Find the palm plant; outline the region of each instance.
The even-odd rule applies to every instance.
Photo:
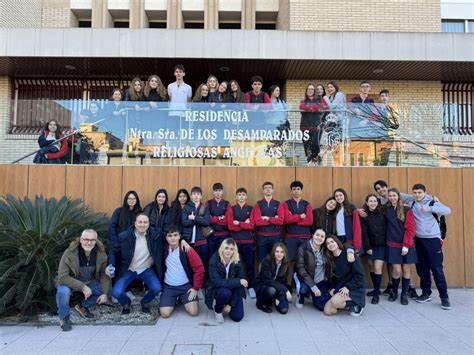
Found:
[[[79,236],[83,229],[88,228],[95,229],[101,237],[105,234],[107,229],[107,219],[104,214],[92,213],[86,205],[79,199],[73,200],[65,196],[59,200],[53,198],[49,199],[37,195],[33,201],[27,198],[19,199],[10,195],[0,198],[0,315],[13,311],[20,311],[26,318],[40,310],[54,311],[56,307],[54,299],[55,289],[54,280],[57,274],[58,265],[62,254],[72,240]]]

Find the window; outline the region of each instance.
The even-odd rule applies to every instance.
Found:
[[[350,166],[354,166],[356,165],[355,162],[355,155],[356,157],[355,153],[350,153]]]
[[[276,30],[276,23],[256,23],[256,30]]]
[[[465,21],[463,20],[442,20],[442,32],[464,32]]]
[[[241,29],[241,23],[219,23],[219,29]]]
[[[472,135],[474,132],[474,118],[472,109],[472,105],[474,100],[474,83],[443,83],[442,91],[443,93],[443,133],[453,135]]]
[[[468,22],[468,32],[473,33],[474,31],[474,21],[470,20]]]
[[[204,23],[202,22],[185,22],[184,27],[186,29],[204,29]]]
[[[114,28],[129,28],[129,22],[127,21],[114,21]]]
[[[149,22],[149,28],[162,28],[166,29],[167,28],[167,24],[166,21],[151,21],[153,22]]]
[[[78,27],[83,28],[91,28],[91,20],[79,20],[78,23]]]
[[[360,166],[364,166],[364,155],[363,153],[359,153],[358,156],[358,165]]]

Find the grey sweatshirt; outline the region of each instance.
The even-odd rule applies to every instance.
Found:
[[[441,235],[438,223],[432,214],[433,213],[440,215],[447,215],[451,214],[451,209],[439,202],[435,202],[433,206],[429,206],[430,201],[432,200],[431,196],[426,195],[421,202],[414,202],[412,209],[415,218],[416,224],[416,237],[423,238],[441,238]],[[428,212],[423,212],[421,209],[422,206],[426,206],[428,208]]]

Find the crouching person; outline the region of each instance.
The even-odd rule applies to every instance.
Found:
[[[114,249],[109,255],[109,262],[112,267],[107,267],[106,274],[112,276],[111,273],[114,268],[120,271],[112,291],[112,296],[116,298],[122,306],[122,314],[130,314],[131,299],[126,295],[126,289],[129,284],[137,278],[148,286],[148,290],[141,301],[141,309],[143,313],[151,313],[150,309],[148,305],[161,290],[161,285],[159,280],[152,267],[154,264],[159,265],[161,259],[163,242],[158,231],[149,227],[149,217],[143,213],[139,213],[135,220],[134,227],[127,230],[119,234],[119,241],[114,245]]]
[[[74,292],[82,301],[75,305],[75,309],[85,318],[92,318],[95,316],[88,310],[92,305],[107,303],[107,295],[110,285],[110,281],[105,272],[107,264],[107,256],[103,245],[98,239],[96,231],[92,229],[85,229],[77,240],[73,241],[63,255],[60,261],[58,270],[57,289],[56,299],[60,321],[60,326],[63,331],[70,331],[72,327],[70,319],[70,299]]]
[[[162,267],[159,268],[160,278],[164,281],[163,290],[160,299],[160,315],[164,318],[168,318],[173,311],[178,298],[184,306],[188,314],[192,316],[198,315],[199,309],[199,305],[197,295],[199,290],[203,285],[205,271],[204,266],[197,252],[190,248],[186,253],[180,245],[180,235],[178,227],[173,225],[169,227],[166,237],[167,244],[164,248]]]

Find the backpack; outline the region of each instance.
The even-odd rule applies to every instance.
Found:
[[[432,214],[439,226],[441,235],[441,239],[443,240],[446,238],[447,234],[447,228],[446,219],[444,215],[439,216],[438,214],[434,213],[432,213]],[[435,201],[433,200],[432,199],[429,203],[430,208],[431,207],[434,205]],[[415,203],[415,201],[413,201],[412,205],[412,209]]]

